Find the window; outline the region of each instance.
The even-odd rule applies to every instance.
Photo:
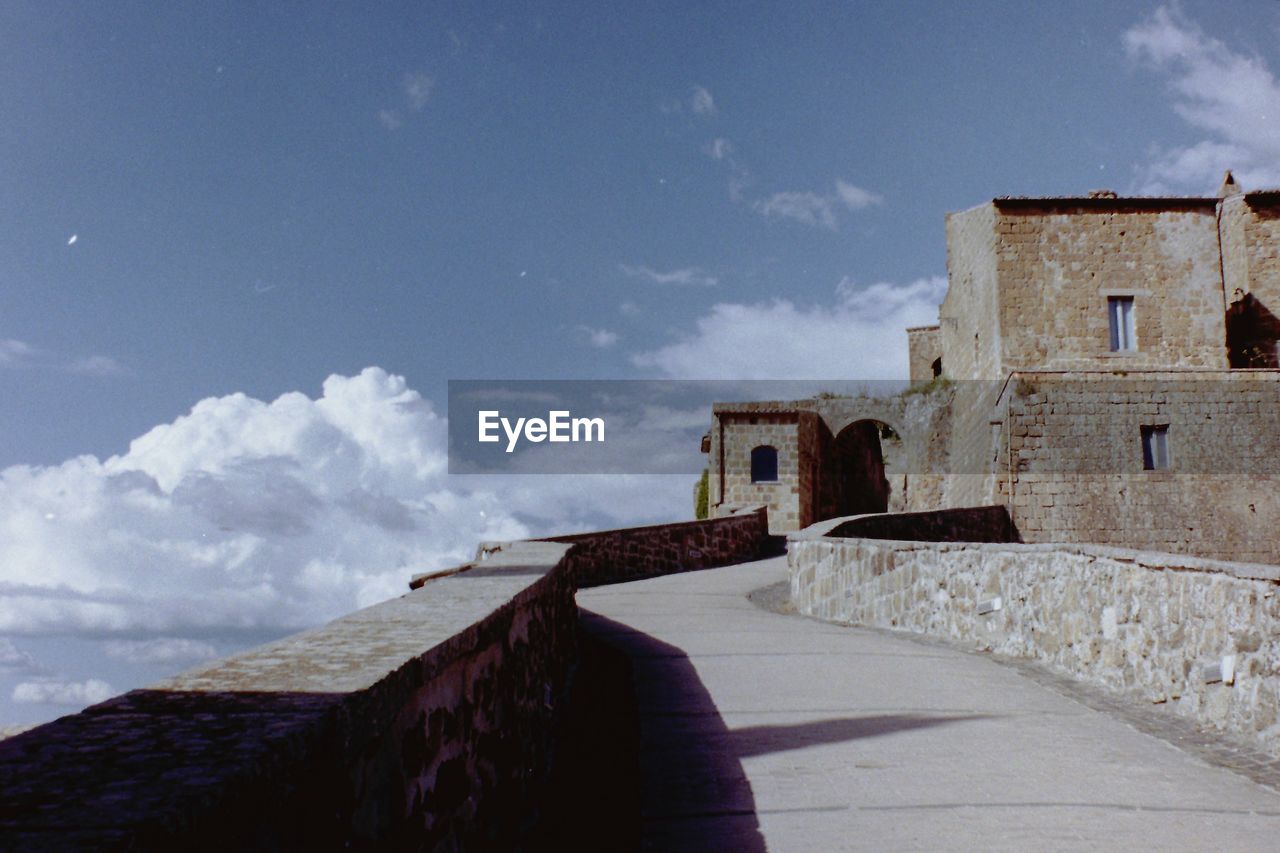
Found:
[[[770,446],[758,446],[751,451],[751,479],[752,483],[769,482],[776,482],[778,478],[777,450]]]
[[[1168,425],[1159,426],[1141,426],[1141,433],[1144,470],[1161,470],[1169,468],[1170,462],[1168,447]]]
[[[1134,300],[1132,296],[1119,296],[1117,297],[1108,297],[1108,310],[1110,329],[1110,348],[1112,352],[1136,351],[1136,342],[1133,310],[1134,306]]]

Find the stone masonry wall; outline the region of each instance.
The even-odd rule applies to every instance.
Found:
[[[1280,568],[1088,546],[941,543],[825,538],[817,527],[791,536],[789,555],[792,600],[799,612],[829,621],[911,631],[968,643],[1002,654],[1037,659],[1059,671],[1145,701],[1171,704],[1178,712],[1225,730],[1253,738],[1280,757]]]
[[[519,542],[481,551],[487,558],[433,577],[415,579],[416,590],[325,625],[198,668],[0,742],[0,847],[7,850],[208,849],[516,849],[536,822],[577,644],[576,581],[630,577],[631,570],[614,562],[637,560],[649,574],[754,557],[767,533],[762,511],[725,519],[565,537],[573,542]],[[703,555],[694,555],[686,543],[700,544]]]
[[[998,284],[996,211],[993,205],[989,203],[962,212],[949,214],[946,219],[946,234],[949,287],[939,311],[939,320],[944,376],[957,379],[1003,379],[1001,332],[998,322],[1000,311]]]
[[[1170,373],[1132,374],[1124,379],[1108,375],[1066,377],[1023,373],[1012,380],[1006,414],[1011,514],[1026,541],[1111,544],[1247,562],[1280,563],[1280,435],[1280,373],[1259,371],[1231,372],[1188,374]],[[1154,425],[1166,425],[1170,464],[1168,470],[1144,470],[1141,428]]]
[[[934,378],[932,364],[942,356],[940,328],[937,326],[907,328],[908,343],[909,379],[912,384],[926,382]]]
[[[1223,286],[1217,222],[1213,200],[1159,210],[1120,202],[1074,207],[997,201],[999,304],[1004,370],[1185,367],[1226,368]],[[1107,300],[1108,296],[1133,296],[1136,333],[1136,351],[1111,353]]]
[[[812,457],[817,438],[812,434],[815,418],[812,414],[792,412],[761,412],[747,415],[717,416],[713,419],[711,448],[713,489],[710,510],[713,517],[719,517],[745,506],[768,506],[770,528],[775,534],[797,529],[808,519],[802,508],[802,478],[812,477]],[[777,481],[753,483],[751,479],[751,450],[762,445],[775,447],[778,455]],[[807,500],[809,494],[807,490],[803,494]]]

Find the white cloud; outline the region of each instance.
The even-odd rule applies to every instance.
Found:
[[[835,231],[837,224],[832,198],[809,192],[779,192],[768,198],[755,203],[754,208],[764,216],[788,219],[815,226],[819,225]]]
[[[598,348],[607,348],[616,344],[619,339],[619,335],[615,332],[605,329],[597,329],[586,326],[578,326],[577,329],[584,334],[591,345]]]
[[[116,377],[129,375],[129,371],[126,367],[111,357],[102,355],[94,355],[86,358],[76,360],[67,365],[66,369],[70,372],[93,376],[106,377]]]
[[[619,313],[626,317],[634,317],[638,316],[642,313],[642,309],[635,303],[631,301],[625,301],[619,305]]]
[[[173,637],[158,637],[146,640],[114,640],[105,642],[105,651],[109,657],[134,663],[153,664],[194,663],[218,657],[217,649],[210,643],[193,639]]]
[[[689,103],[690,108],[695,114],[707,116],[716,114],[717,108],[712,95],[705,87],[699,85],[694,87],[690,96]]]
[[[310,626],[405,591],[410,575],[467,561],[479,541],[683,518],[690,514],[683,478],[448,476],[446,423],[403,379],[371,367],[355,377],[331,376],[316,400],[294,391],[268,403],[237,394],[203,400],[188,414],[136,438],[127,453],[102,461],[87,455],[50,467],[13,466],[0,472],[0,634],[35,636],[61,635],[127,641],[192,640],[286,631]]]
[[[881,204],[883,200],[882,196],[838,179],[836,183],[837,197],[847,208],[854,211]]]
[[[398,113],[393,110],[383,109],[378,111],[377,116],[380,123],[388,130],[395,130],[401,127],[403,123]]]
[[[106,682],[92,678],[82,682],[38,681],[23,682],[16,685],[12,693],[12,700],[17,703],[32,704],[45,704],[69,706],[83,706],[103,702],[118,694],[118,691]]]
[[[1151,17],[1125,32],[1123,39],[1128,54],[1164,74],[1173,98],[1173,110],[1193,127],[1205,132],[1209,137],[1192,144],[1158,150],[1155,161],[1141,172],[1142,192],[1192,191],[1201,194],[1215,190],[1225,169],[1231,169],[1245,186],[1271,186],[1280,184],[1280,85],[1264,60],[1237,52],[1207,34],[1173,7],[1159,7]]]
[[[835,304],[800,307],[785,299],[753,304],[721,303],[697,321],[695,331],[673,344],[633,356],[633,363],[673,378],[690,379],[899,379],[907,377],[907,352],[906,327],[936,323],[938,306],[946,292],[946,278],[933,277],[902,285],[879,283],[860,288],[846,278],[836,289]]]
[[[811,192],[779,192],[766,199],[755,202],[753,208],[766,217],[789,219],[813,226],[819,226],[835,231],[838,226],[836,211],[840,205],[854,212],[883,203],[883,198],[879,195],[841,180],[837,179],[834,193],[823,195]]]
[[[658,271],[643,265],[636,266],[620,264],[619,269],[627,276],[644,280],[657,284],[666,285],[695,286],[712,286],[718,284],[718,278],[695,267],[677,269],[665,272]]]
[[[719,161],[731,156],[735,152],[732,144],[727,138],[716,138],[709,143],[705,150],[709,157],[715,160]]]
[[[435,82],[432,78],[422,73],[410,73],[403,76],[402,87],[409,107],[413,112],[421,111],[427,102],[434,88]]]

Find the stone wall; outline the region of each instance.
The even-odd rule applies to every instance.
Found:
[[[836,526],[828,528],[825,535],[830,537],[943,542],[1019,542],[1019,535],[1004,506],[983,506],[922,512],[866,515],[840,521]]]
[[[1153,202],[1120,199],[1095,201],[997,200],[1000,317],[1004,370],[1184,367],[1226,368],[1222,272],[1215,199]],[[1107,301],[1108,296],[1133,296],[1137,347],[1133,352],[1111,353]]]
[[[817,527],[791,536],[789,555],[792,600],[799,612],[829,621],[911,631],[968,643],[1002,654],[1037,659],[1059,671],[1146,701],[1171,704],[1177,711],[1224,730],[1255,738],[1276,756],[1280,750],[1280,568],[1093,546],[908,542],[828,537]]]
[[[749,559],[759,553],[768,525],[762,510],[716,521],[646,527],[481,548],[482,560],[415,582],[416,590],[310,631],[204,666],[0,742],[0,847],[7,849],[332,849],[341,847],[440,850],[518,848],[525,833],[536,826],[577,648],[576,583],[633,577],[632,559],[645,575]]]
[[[1111,544],[1247,562],[1280,563],[1280,442],[1280,372],[1220,372],[1130,374],[1126,379],[1107,374],[1066,376],[1034,373],[1016,374],[1009,386],[1004,414],[1008,445],[1005,466],[1011,512],[1025,541]],[[1167,470],[1144,470],[1141,429],[1153,425],[1166,426],[1170,465]]]
[[[744,507],[767,506],[771,531],[778,534],[797,529],[812,520],[812,480],[815,468],[815,449],[818,445],[816,414],[762,405],[757,411],[726,417],[713,413],[710,447],[711,461],[710,512],[713,518],[731,514]],[[751,482],[751,451],[758,446],[771,446],[777,450],[777,481]]]
[[[908,342],[909,379],[913,384],[931,381],[935,376],[933,366],[935,362],[940,360],[942,354],[940,328],[936,326],[913,327],[906,329]]]

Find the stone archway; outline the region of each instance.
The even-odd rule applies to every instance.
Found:
[[[885,452],[881,441],[897,437],[896,431],[882,421],[871,419],[862,419],[850,423],[834,436],[831,447],[828,482],[831,492],[832,516],[837,517],[869,513],[888,512],[890,499],[890,483],[886,477]]]

